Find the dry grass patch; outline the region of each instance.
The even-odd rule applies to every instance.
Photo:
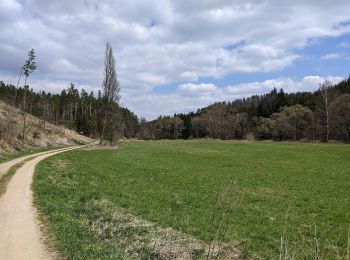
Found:
[[[117,149],[119,146],[117,144],[113,145],[100,145],[96,143],[88,145],[81,149],[84,150],[105,150],[112,149],[110,150]]]
[[[99,213],[99,217],[90,221],[83,221],[83,225],[87,225],[89,229],[98,234],[99,238],[109,242],[122,250],[123,256],[127,258],[139,258],[150,257],[153,259],[215,259],[219,258],[230,259],[239,259],[239,252],[231,245],[216,241],[209,244],[194,237],[170,228],[164,228],[126,212],[120,208],[116,208],[112,203],[105,199],[101,200],[93,200],[86,204],[89,209]]]
[[[8,105],[1,101],[0,102],[0,148],[6,151],[10,151],[22,149],[30,147],[45,147],[63,145],[68,145],[76,143],[83,143],[92,142],[93,140],[74,131],[61,126],[54,125],[31,115],[27,114],[26,117],[26,129],[24,142],[22,141],[23,121],[23,113],[18,109]]]

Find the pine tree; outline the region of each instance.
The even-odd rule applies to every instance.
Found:
[[[25,63],[22,67],[23,73],[25,75],[24,92],[22,109],[23,111],[23,123],[22,140],[22,144],[24,144],[26,128],[26,104],[27,94],[29,87],[28,85],[27,87],[27,80],[30,74],[36,69],[35,54],[34,49],[31,49],[28,53],[28,57]]]

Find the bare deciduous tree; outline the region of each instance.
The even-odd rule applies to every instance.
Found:
[[[273,114],[271,118],[274,120],[274,129],[276,134],[275,139],[281,140],[285,139],[286,140],[291,140],[298,141],[302,139],[307,137],[310,129],[309,129],[312,122],[312,111],[308,108],[298,104],[293,106],[283,108],[281,112]]]
[[[337,97],[334,102],[331,103],[330,110],[332,111],[334,124],[333,125],[337,133],[345,142],[350,143],[350,112],[349,114],[350,108],[350,94],[344,94],[344,95]]]
[[[321,112],[325,119],[325,126],[326,130],[325,132],[326,138],[325,136],[325,140],[327,143],[329,139],[330,123],[330,107],[332,96],[332,85],[330,81],[326,80],[325,82],[320,85],[319,90],[321,97],[321,101],[318,105],[318,110]]]

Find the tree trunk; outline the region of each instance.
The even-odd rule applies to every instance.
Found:
[[[15,95],[14,96],[12,104],[13,102],[13,106],[17,107],[16,106],[17,93],[18,89],[18,88],[20,81],[23,71],[22,69],[21,69],[19,77],[15,91]]]
[[[103,143],[105,133],[105,129],[107,118],[107,111],[106,113],[107,108],[105,105],[104,112],[104,117],[102,123],[102,125],[100,135],[100,145],[104,144]]]
[[[26,102],[27,90],[26,86],[27,76],[25,78],[25,83],[24,88],[25,88],[24,92],[23,105],[23,122],[22,139],[22,145],[24,145],[26,129]]]
[[[22,137],[22,147],[24,144],[25,139],[26,127],[26,113],[27,112],[23,111],[23,122]]]
[[[328,144],[329,136],[329,113],[328,98],[328,90],[326,90],[325,101],[326,117],[326,141]]]

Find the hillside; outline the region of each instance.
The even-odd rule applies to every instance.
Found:
[[[195,112],[175,114],[174,116],[161,116],[151,122],[141,121],[139,134],[142,139],[187,139],[196,138],[235,139],[290,141],[319,141],[326,142],[330,141],[350,143],[350,76],[335,85],[328,81],[323,82],[319,89],[313,92],[296,92],[286,93],[282,88],[278,90],[275,88],[268,93],[224,102],[218,102],[200,109]]]
[[[17,150],[32,147],[45,147],[87,142],[92,141],[92,139],[85,136],[81,135],[74,131],[66,128],[49,123],[28,114],[26,116],[26,130],[24,142],[22,142],[23,120],[23,116],[22,111],[5,103],[0,100],[0,151],[6,151]]]
[[[42,91],[36,92],[32,90],[27,91],[22,87],[17,88],[11,84],[6,84],[0,80],[0,99],[8,104],[14,104],[15,107],[23,109],[23,101],[26,96],[26,111],[32,115],[45,120],[56,125],[62,125],[68,128],[76,130],[87,136],[99,136],[99,132],[98,125],[100,125],[99,119],[101,119],[101,112],[104,106],[101,98],[93,92],[88,93],[83,89],[78,90],[73,83],[66,89],[62,89],[61,93],[53,93]],[[114,104],[116,110],[113,114],[117,117],[110,121],[109,128],[113,125],[115,129],[114,134],[128,138],[136,136],[138,128],[138,119],[136,115],[128,109],[117,104]]]

